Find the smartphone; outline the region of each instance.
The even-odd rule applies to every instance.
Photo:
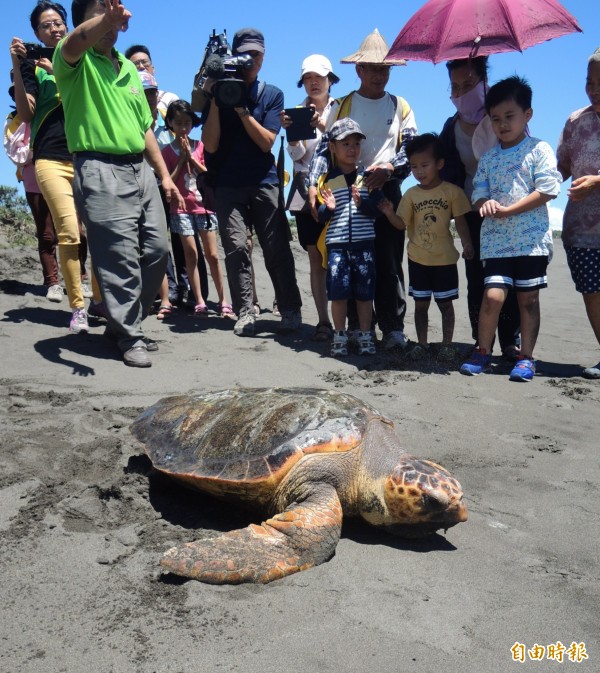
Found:
[[[27,59],[36,61],[45,58],[52,60],[54,53],[54,47],[44,47],[43,45],[36,43],[25,43],[26,50],[27,52],[26,57]]]
[[[284,113],[292,119],[292,125],[286,129],[286,134],[288,142],[316,138],[316,130],[310,123],[314,113],[314,109],[309,107],[299,107],[295,108],[285,108]]]

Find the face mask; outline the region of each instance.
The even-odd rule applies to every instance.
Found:
[[[482,120],[486,113],[485,106],[485,84],[481,80],[475,87],[466,93],[459,97],[450,96],[450,99],[456,108],[461,119],[467,123],[477,124]]]

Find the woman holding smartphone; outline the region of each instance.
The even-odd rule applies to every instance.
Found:
[[[326,270],[323,266],[321,256],[316,245],[323,226],[313,219],[307,200],[305,181],[311,159],[326,126],[327,118],[334,99],[330,95],[330,86],[340,80],[332,71],[331,62],[324,55],[313,54],[303,60],[298,88],[305,87],[306,97],[300,106],[312,108],[314,112],[310,123],[316,132],[315,138],[288,142],[287,150],[294,163],[293,195],[288,210],[295,217],[300,245],[308,252],[309,258],[311,289],[318,315],[318,322],[313,339],[319,341],[332,340],[333,330],[329,317],[326,290]],[[282,126],[287,129],[293,125],[292,119],[281,111]]]
[[[58,257],[72,313],[69,330],[75,334],[89,329],[84,301],[79,253],[80,237],[80,227],[74,203],[72,186],[73,174],[72,156],[68,149],[64,128],[64,113],[54,78],[51,59],[43,58],[34,61],[27,58],[27,48],[22,39],[16,37],[11,41],[10,51],[14,74],[14,94],[17,111],[21,119],[31,124],[31,142],[37,182],[51,213],[58,240]],[[66,12],[62,5],[46,0],[39,0],[31,15],[31,24],[37,38],[47,47],[54,48],[67,33]]]

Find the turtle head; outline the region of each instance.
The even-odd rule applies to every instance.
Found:
[[[378,483],[378,504],[374,507],[374,494],[371,495],[370,504],[362,503],[368,507],[361,507],[361,515],[372,524],[384,528],[389,532],[398,536],[412,538],[423,537],[441,529],[446,529],[468,519],[467,507],[463,501],[463,491],[458,481],[444,468],[430,461],[422,461],[409,456],[404,456],[391,472]]]

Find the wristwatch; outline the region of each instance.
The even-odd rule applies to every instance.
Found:
[[[389,179],[393,176],[393,172],[392,170],[388,168],[384,168],[383,170],[385,171],[386,176],[386,180],[391,180]]]
[[[248,116],[251,114],[249,109],[246,107],[241,111],[243,112],[238,113],[238,116],[241,118]]]

